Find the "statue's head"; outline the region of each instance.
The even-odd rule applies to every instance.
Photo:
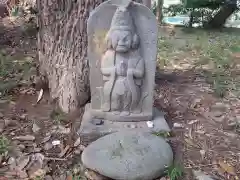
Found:
[[[110,29],[106,37],[107,45],[109,49],[113,49],[117,51],[118,52],[127,52],[131,49],[135,49],[138,48],[140,40],[139,41],[139,36],[136,34],[134,25],[133,20],[129,12],[126,7],[118,7],[113,17]]]

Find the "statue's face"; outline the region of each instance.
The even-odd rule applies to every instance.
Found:
[[[112,43],[113,49],[114,49],[118,52],[123,52],[121,53],[128,52],[130,50],[132,42],[132,33],[129,31],[118,30],[114,30],[111,35],[112,35]]]

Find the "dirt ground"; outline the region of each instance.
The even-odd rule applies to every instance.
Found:
[[[202,30],[195,32],[186,32],[179,28],[165,28],[160,28],[159,39],[159,54],[158,59],[159,67],[156,75],[155,106],[164,111],[169,124],[172,128],[172,132],[169,138],[175,154],[175,163],[183,169],[184,175],[178,179],[189,180],[194,180],[193,170],[200,170],[216,179],[223,180],[238,180],[240,176],[240,152],[240,100],[238,96],[238,65],[239,59],[237,46],[240,41],[235,32],[231,34],[224,32],[206,32]],[[85,172],[80,161],[80,154],[84,148],[80,143],[75,130],[80,126],[79,114],[71,116],[64,114],[58,110],[50,99],[48,93],[44,89],[42,99],[37,102],[40,91],[36,86],[37,79],[36,62],[37,57],[36,36],[34,29],[21,22],[16,25],[7,21],[1,21],[0,34],[1,67],[0,76],[1,93],[0,98],[0,130],[1,134],[0,145],[0,180],[15,179],[61,179],[65,180],[86,179],[101,179],[96,174],[90,171]],[[221,47],[229,45],[228,53]]]

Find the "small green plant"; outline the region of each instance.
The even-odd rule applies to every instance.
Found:
[[[7,56],[7,52],[0,50],[0,94],[3,96],[7,95],[12,89],[16,88],[23,79],[25,80],[27,76],[29,73],[30,69],[32,66],[32,62],[28,62],[26,59],[20,60],[15,60],[15,58],[8,55]]]
[[[236,121],[236,123],[234,127],[236,133],[240,134],[240,122]]]
[[[73,175],[72,178],[72,180],[86,180],[86,178],[79,175]]]
[[[44,177],[40,176],[37,176],[33,179],[36,180],[44,180]]]
[[[172,165],[165,170],[167,171],[165,171],[167,175],[170,179],[171,180],[177,180],[183,175],[183,171],[181,167],[178,165],[174,164]]]
[[[166,131],[160,131],[158,132],[154,132],[153,134],[160,137],[167,138],[171,136],[171,133]]]
[[[55,109],[51,112],[50,117],[50,118],[54,120],[56,123],[60,123],[65,120],[66,116],[65,113],[64,113],[59,109]]]
[[[10,58],[8,58],[10,57],[6,55],[6,52],[2,51],[0,51],[0,77],[5,78],[9,73],[10,70],[13,70],[13,63],[12,63]],[[12,72],[12,71],[10,72],[11,74]]]
[[[10,143],[9,142],[9,141],[6,137],[2,136],[0,136],[0,155],[1,155],[7,152],[9,148]]]
[[[222,71],[217,71],[213,73],[205,73],[205,75],[207,83],[211,84],[214,91],[217,96],[223,98],[229,89],[232,81],[231,77],[226,73]]]
[[[15,17],[19,15],[19,7],[18,6],[14,6],[11,10],[11,16],[14,16]]]

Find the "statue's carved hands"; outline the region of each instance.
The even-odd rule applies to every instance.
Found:
[[[135,70],[131,69],[128,69],[127,74],[129,76],[133,76],[133,71]]]
[[[126,76],[127,74],[127,69],[126,64],[123,63],[125,62],[121,62],[121,63],[117,65],[117,74],[120,76]]]

